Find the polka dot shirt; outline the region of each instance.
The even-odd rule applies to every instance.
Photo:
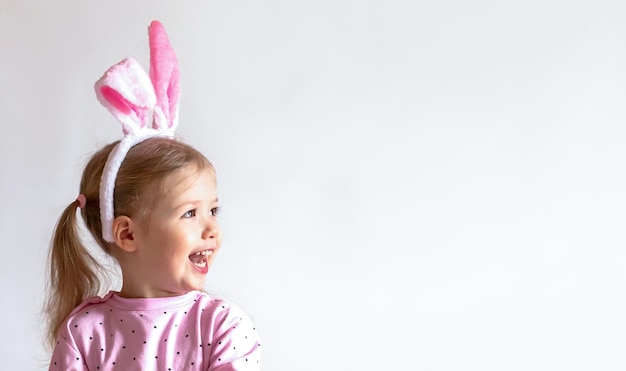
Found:
[[[59,331],[49,370],[208,370],[212,371],[251,370],[260,370],[260,358],[261,350],[258,335],[250,318],[234,304],[202,292],[194,291],[181,296],[162,298],[124,298],[112,291],[102,298],[93,298],[84,302],[72,312]]]

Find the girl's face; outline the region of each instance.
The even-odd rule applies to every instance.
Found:
[[[132,296],[154,297],[177,295],[194,290],[203,290],[206,276],[217,252],[221,246],[222,240],[219,226],[216,217],[218,209],[218,201],[215,178],[212,172],[206,169],[199,172],[184,168],[180,174],[168,180],[169,187],[167,193],[157,200],[144,220],[137,222],[138,226],[133,234],[137,248],[135,252],[132,280],[128,286],[125,277],[124,288],[132,289]]]

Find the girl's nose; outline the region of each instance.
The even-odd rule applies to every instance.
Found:
[[[202,238],[205,239],[213,239],[219,237],[220,230],[219,225],[216,220],[208,220],[203,231]]]

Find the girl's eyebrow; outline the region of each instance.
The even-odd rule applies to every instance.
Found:
[[[198,204],[202,202],[202,200],[197,199],[195,200],[185,200],[180,202],[173,206],[173,209],[177,209],[181,208],[186,205],[192,204],[194,205]],[[212,202],[211,200],[210,204],[216,204],[218,203],[218,199],[217,196]]]

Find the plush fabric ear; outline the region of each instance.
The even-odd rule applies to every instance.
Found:
[[[149,27],[150,67],[149,72],[155,92],[157,101],[154,114],[153,129],[164,129],[175,130],[178,123],[178,116],[180,92],[180,81],[178,61],[175,53],[170,44],[168,37],[162,24],[158,21],[152,21]]]
[[[108,242],[116,242],[113,233],[115,180],[122,163],[130,148],[146,139],[156,137],[173,137],[178,121],[178,111],[180,91],[178,62],[161,22],[153,21],[149,27],[150,65],[149,76],[138,62],[131,58],[125,59],[108,69],[105,73],[95,84],[95,89],[98,100],[122,125],[125,136],[111,151],[102,173],[100,187],[100,211],[103,239]]]
[[[145,127],[149,127],[152,120],[152,111],[156,102],[155,92],[150,79],[139,63],[131,58],[127,58],[108,69],[104,74],[95,84],[96,95],[100,103],[111,112],[121,124],[125,135],[129,133],[135,134]]]

